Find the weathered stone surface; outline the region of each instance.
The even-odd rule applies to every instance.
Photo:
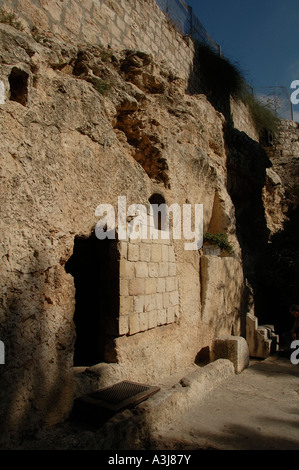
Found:
[[[275,178],[275,187],[282,187],[284,191],[284,201],[283,208],[284,212],[298,208],[299,202],[298,198],[299,178],[299,123],[292,121],[284,120],[280,123],[279,132],[274,146],[267,149],[267,152],[273,164],[273,171],[279,175],[279,179]]]
[[[1,145],[2,162],[1,175],[2,232],[1,249],[3,264],[0,295],[5,299],[1,316],[1,338],[7,347],[7,365],[1,377],[10,385],[2,389],[2,414],[10,408],[9,426],[20,428],[26,420],[26,403],[37,398],[38,407],[29,412],[31,423],[57,421],[68,414],[72,405],[72,370],[75,335],[74,315],[76,304],[74,279],[64,268],[73,254],[75,237],[88,239],[98,221],[94,211],[99,204],[110,203],[116,207],[118,195],[126,195],[128,204],[141,203],[148,206],[149,197],[158,190],[164,192],[166,200],[184,204],[187,187],[190,204],[204,203],[206,229],[212,216],[215,191],[222,193],[223,206],[232,209],[225,187],[225,154],[219,157],[210,146],[211,136],[216,135],[223,148],[222,126],[224,122],[203,96],[186,96],[181,82],[166,81],[163,71],[164,92],[158,94],[125,80],[121,73],[121,54],[112,61],[101,60],[102,50],[92,47],[83,50],[53,39],[51,48],[38,43],[29,36],[4,25],[0,25],[5,65],[0,65],[0,78],[6,85],[12,68],[15,64],[29,75],[25,91],[28,97],[26,105],[8,99],[0,108],[2,136]],[[119,280],[120,310],[107,322],[107,331],[120,337],[112,338],[106,351],[106,360],[118,361],[132,379],[153,380],[193,361],[199,348],[211,342],[217,323],[216,319],[203,329],[200,317],[199,253],[185,251],[183,240],[145,240],[144,243],[120,243],[115,254]],[[143,137],[162,153],[167,165],[167,180],[157,179],[157,168],[149,153],[146,169],[136,156],[136,148],[145,144]],[[120,132],[119,117],[125,108],[133,123],[140,123],[140,142],[129,140],[127,128]],[[102,78],[114,84],[108,95],[101,95],[87,79],[100,69]],[[239,315],[237,311],[227,321],[228,332]],[[211,123],[204,133],[200,123],[206,119]],[[233,230],[235,220],[227,218],[228,228]],[[49,405],[49,394],[57,406],[52,409]],[[80,57],[83,74],[77,76]],[[5,396],[4,390],[17,392]],[[34,380],[42,374],[46,380]],[[159,66],[155,64],[155,73],[159,74]],[[66,72],[62,64],[69,64]]]
[[[216,339],[213,346],[213,355],[214,359],[229,359],[233,363],[235,371],[237,374],[241,373],[244,369],[248,367],[249,363],[249,352],[248,345],[245,338],[228,335],[226,336],[221,336]]]
[[[5,89],[5,85],[3,81],[0,81],[0,105],[4,104],[6,100]]]
[[[92,349],[94,331],[101,334],[101,359],[92,359],[85,367],[80,387],[85,390],[84,379],[91,387],[90,367],[105,361],[115,368],[111,374],[104,371],[99,381],[102,385],[120,377],[143,382],[154,382],[193,363],[200,349],[212,347],[215,337],[229,334],[240,335],[244,318],[244,278],[241,252],[236,233],[235,207],[228,191],[228,159],[224,116],[215,110],[204,95],[190,95],[185,93],[193,56],[192,49],[166,21],[154,1],[146,2],[137,1],[124,13],[126,2],[104,1],[101,10],[90,0],[82,2],[38,2],[26,0],[20,16],[25,25],[25,33],[6,25],[0,24],[0,81],[1,169],[1,229],[0,254],[2,262],[0,281],[0,339],[5,344],[6,362],[1,371],[0,414],[4,437],[7,429],[20,430],[60,421],[69,415],[73,401],[73,370],[79,326],[76,316],[82,293],[76,270],[69,269],[79,242],[87,242],[92,252],[81,250],[79,266],[81,274],[93,287],[89,293],[110,291],[110,302],[104,303],[97,297],[91,305],[87,294],[83,320],[92,313],[99,323],[89,327],[90,339],[86,347]],[[99,204],[110,204],[116,208],[119,196],[126,196],[128,205],[138,203],[149,209],[149,198],[156,193],[163,195],[167,204],[204,204],[204,231],[227,232],[234,249],[233,257],[202,256],[202,252],[184,250],[184,239],[120,241],[104,251],[93,235],[98,218],[95,212]],[[233,162],[236,166],[241,158],[246,181],[248,171],[254,179],[244,146],[249,140],[243,135],[235,136]],[[96,38],[107,44],[117,44],[116,50],[99,45]],[[257,141],[250,148],[254,157],[259,158]],[[151,6],[157,21],[147,22]],[[274,175],[268,172],[269,182],[276,187]],[[130,41],[134,50],[121,50]],[[112,300],[109,282],[115,285]],[[160,62],[162,46],[166,62]],[[138,47],[142,35],[144,46]],[[268,190],[264,202],[270,201]],[[28,34],[34,25],[38,30]],[[140,26],[149,25],[145,32]]]
[[[248,344],[249,349],[249,353],[251,357],[266,358],[277,351],[279,344],[279,338],[271,328],[267,328],[262,326],[259,327],[258,322],[258,318],[252,314],[248,313],[246,317],[246,340]]]
[[[211,245],[204,245],[203,248],[203,254],[206,256],[220,256],[221,252],[220,248],[215,247]]]
[[[265,215],[267,223],[267,226],[270,231],[272,235],[278,231],[283,229],[284,223],[286,219],[287,204],[285,202],[285,189],[281,179],[279,175],[271,168],[267,168],[266,173],[265,185],[263,189],[263,201],[265,209]]]
[[[218,322],[218,326],[214,325],[218,335],[224,334],[231,319],[235,317],[235,312],[241,309],[240,301],[242,298],[242,293],[244,288],[242,268],[242,264],[239,259],[231,256],[227,257],[210,256],[202,255],[200,262],[201,289],[202,319],[204,323],[208,324],[212,321]],[[237,325],[238,320],[235,318],[233,323],[237,329],[241,327]]]
[[[233,364],[228,360],[220,359],[204,367],[193,366],[185,376],[178,375],[169,379],[165,383],[163,379],[159,384],[160,390],[133,410],[125,410],[109,420],[97,435],[97,449],[113,449],[121,447],[127,449],[139,449],[148,438],[158,437],[159,433],[180,420],[184,413],[193,407],[203,403],[210,393],[235,375]],[[117,371],[111,367],[110,373],[101,366],[85,372],[91,375],[105,376],[108,384],[113,374],[117,375]]]
[[[143,414],[148,427],[149,426],[151,433],[168,427],[173,422],[175,409],[176,421],[193,404],[202,402],[212,390],[220,385],[227,379],[234,375],[234,369],[230,361],[224,359],[220,359],[210,364],[193,371],[181,379],[171,390],[167,389],[160,392],[152,397],[150,401],[144,403],[139,406],[139,410]]]

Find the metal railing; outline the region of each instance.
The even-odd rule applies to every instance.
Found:
[[[156,2],[163,12],[167,15],[174,25],[179,32],[184,35],[188,35],[202,43],[208,44],[211,47],[220,55],[221,53],[221,48],[211,37],[207,32],[197,17],[194,15],[193,10],[184,0],[156,0]]]
[[[221,47],[212,38],[205,29],[197,17],[194,15],[193,10],[184,0],[156,0],[157,4],[170,20],[177,30],[183,35],[187,35],[201,43],[209,45],[215,52],[222,56]],[[263,104],[264,104],[271,108],[276,116],[281,119],[293,120],[293,108],[288,91],[285,87],[279,86],[257,88],[253,88],[248,85],[248,92],[253,95]]]
[[[259,87],[254,89],[254,94],[257,99],[264,104],[270,108],[279,119],[293,120],[293,108],[289,93],[287,88],[283,86],[279,86],[275,85],[277,86]]]

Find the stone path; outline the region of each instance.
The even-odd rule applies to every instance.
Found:
[[[160,418],[160,424],[150,440],[128,448],[139,450],[280,450],[299,450],[299,365],[293,365],[288,358],[273,356],[263,361],[251,361],[250,366],[239,375],[230,374],[213,389],[197,402],[192,393],[206,388],[206,379],[215,380],[217,372],[225,378],[226,368],[219,363],[211,365],[201,384],[200,373],[190,389],[190,394],[185,390],[192,406],[186,407],[187,411],[180,413],[180,419],[174,420],[180,405],[186,406],[186,399],[175,401],[173,395],[162,407],[165,411]],[[111,448],[101,445],[102,438],[109,428],[96,428],[77,423],[67,422],[47,431],[43,431],[13,448],[29,450],[98,450]],[[121,427],[110,428],[111,438],[116,439],[114,449],[129,449],[119,440],[121,435],[126,438],[133,424],[130,413],[126,412]],[[154,421],[162,408],[152,406]],[[171,426],[163,426],[171,414]],[[139,431],[137,422],[135,429]]]
[[[157,435],[157,448],[161,448],[239,450],[299,450],[299,365],[293,365],[288,358],[283,358],[276,356],[272,356],[268,359],[263,361],[255,361],[243,372],[230,378],[222,385],[210,393],[209,397],[202,404],[192,407],[169,431]]]

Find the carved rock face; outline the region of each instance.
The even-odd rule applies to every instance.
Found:
[[[200,350],[211,345],[216,334],[240,333],[243,292],[242,262],[235,230],[235,209],[227,189],[227,152],[223,129],[225,119],[211,105],[204,95],[185,95],[186,82],[144,53],[104,51],[99,47],[80,47],[54,38],[44,44],[0,24],[3,62],[0,66],[0,76],[7,98],[10,85],[17,77],[22,83],[26,101],[6,99],[0,107],[1,133],[1,240],[0,245],[2,264],[0,283],[2,306],[0,321],[0,339],[5,343],[6,365],[1,371],[1,408],[2,422],[15,429],[60,421],[70,413],[73,397],[73,363],[76,332],[74,317],[76,306],[75,274],[65,268],[74,253],[74,240],[90,238],[98,221],[94,213],[98,205],[108,203],[116,207],[119,196],[127,196],[128,204],[139,203],[148,206],[150,195],[161,193],[167,204],[204,204],[204,230],[227,231],[237,256],[231,264],[228,258],[200,262],[201,253],[184,251],[184,240],[173,240],[170,249],[141,247],[137,248],[138,260],[125,258],[115,260],[123,271],[119,276],[119,292],[121,308],[132,309],[132,315],[113,311],[113,319],[118,320],[117,329],[105,337],[107,361],[117,362],[108,380],[125,377],[131,380],[156,380],[192,363]],[[98,269],[109,269],[109,262],[95,255],[92,264],[96,273],[94,260],[98,260]],[[148,272],[147,282],[129,282],[143,277]],[[144,291],[133,291],[142,284]],[[16,66],[23,74],[12,72]],[[127,334],[129,321],[132,334]],[[148,314],[154,311],[157,318]]]

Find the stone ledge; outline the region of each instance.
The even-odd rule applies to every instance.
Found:
[[[171,388],[167,387],[161,387],[161,390],[150,398],[132,410],[125,410],[112,418],[105,424],[101,430],[100,444],[104,450],[114,449],[116,444],[120,448],[127,449],[136,448],[136,444],[141,446],[143,441],[170,426],[172,422],[176,421],[193,406],[203,401],[208,396],[211,391],[219,386],[225,381],[235,375],[233,364],[228,360],[224,359],[220,359],[208,365],[190,373],[185,376],[175,385]]]
[[[254,357],[264,359],[277,352],[279,343],[279,336],[274,333],[274,327],[264,326],[259,326],[257,317],[251,314],[247,314],[246,319],[246,338],[249,348],[249,353],[251,357]]]
[[[226,335],[216,338],[213,347],[213,353],[214,359],[218,359],[222,358],[230,360],[233,363],[236,374],[240,373],[249,366],[249,349],[246,341],[243,337],[237,336]]]

